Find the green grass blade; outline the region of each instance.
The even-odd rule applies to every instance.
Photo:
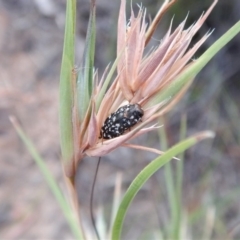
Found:
[[[171,215],[170,221],[166,229],[167,231],[168,238],[171,239],[174,232],[173,230],[174,226],[174,222],[176,221],[177,215],[177,204],[175,187],[173,173],[171,162],[168,162],[164,167],[164,178],[166,186],[167,192],[168,201],[170,206],[170,217]],[[165,127],[161,127],[163,128],[159,128],[159,135],[160,139],[161,147],[160,149],[164,151],[168,149],[168,145],[167,138],[166,134]],[[160,125],[164,125],[164,124],[163,120],[160,124]]]
[[[67,201],[63,195],[54,178],[44,161],[39,154],[31,141],[26,135],[18,124],[14,118],[11,118],[11,122],[12,122],[20,138],[21,138],[29,152],[38,166],[44,177],[48,185],[60,206],[67,221],[76,239],[83,239],[81,231],[78,224],[78,221],[75,214],[73,212]]]
[[[92,1],[91,10],[89,20],[87,33],[86,40],[83,57],[83,62],[79,71],[77,81],[77,90],[78,108],[80,121],[84,119],[87,109],[89,105],[90,99],[92,95],[93,87],[94,62],[95,50],[96,26],[95,21],[96,6],[94,1]]]
[[[66,19],[65,32],[63,50],[61,70],[60,77],[60,103],[59,110],[60,132],[60,139],[61,145],[62,157],[64,164],[72,159],[74,147],[73,142],[73,131],[72,120],[71,115],[72,117],[73,97],[73,86],[72,86],[74,79],[73,80],[74,58],[74,51],[75,35],[76,13],[76,0],[67,0]]]
[[[178,156],[181,160],[177,166],[177,177],[176,175],[177,183],[177,195],[180,200],[181,198],[182,188],[183,170],[183,166],[184,160],[183,162],[184,157],[184,153],[183,152]],[[180,141],[184,139],[186,137],[187,127],[187,118],[185,114],[183,116],[182,114],[181,120],[180,131],[180,135],[179,139]]]
[[[120,205],[115,220],[113,227],[112,236],[112,240],[119,240],[121,235],[122,227],[125,216],[128,208],[130,204],[139,190],[140,190],[144,183],[159,169],[171,160],[175,156],[176,156],[190,147],[194,145],[201,140],[207,138],[215,136],[212,132],[207,131],[194,136],[187,139],[177,144],[164,153],[162,156],[158,157],[145,167],[137,176],[133,181],[126,192]]]
[[[177,162],[176,171],[176,199],[177,203],[176,205],[177,209],[176,210],[177,212],[176,221],[174,224],[174,233],[173,238],[176,239],[180,239],[181,226],[182,212],[182,187],[183,177],[184,157],[184,152],[183,152],[178,156],[181,161]],[[180,141],[181,141],[186,137],[187,123],[187,119],[185,114],[184,114],[181,119],[180,134]]]
[[[166,99],[170,96],[174,96],[181,88],[195,77],[201,70],[217,53],[219,51],[233,38],[240,32],[240,21],[239,21],[231,28],[221,37],[213,44],[194,62],[183,72],[168,86],[162,91],[152,100],[151,104],[154,104],[162,101]]]

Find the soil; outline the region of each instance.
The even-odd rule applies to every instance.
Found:
[[[65,193],[66,189],[63,179],[60,157],[58,115],[58,91],[65,18],[65,1],[41,0],[28,1],[0,0],[0,137],[0,239],[73,239],[73,236],[61,211],[38,168],[15,131],[9,120],[9,116],[15,116],[21,124],[52,172]],[[239,98],[239,57],[240,47],[239,38],[217,56],[214,64],[210,65],[198,78],[195,86],[202,92],[208,88],[205,97],[192,102],[190,107],[186,102],[194,95],[188,95],[168,117],[169,121],[166,126],[170,144],[177,142],[180,117],[179,111],[189,112],[189,134],[209,128],[218,132],[215,142],[208,141],[189,151],[186,157],[186,164],[184,170],[184,179],[183,200],[187,212],[192,213],[201,207],[205,209],[211,206],[216,210],[221,224],[226,225],[225,233],[233,233],[232,239],[240,239],[239,223],[240,203],[239,182],[240,152],[239,148],[240,128],[226,109],[226,103],[223,95],[225,90],[232,95],[234,101]],[[121,148],[102,159],[95,191],[95,214],[102,210],[105,214],[107,223],[109,222],[116,180],[121,176],[123,192],[141,169],[157,156],[150,153]],[[124,239],[138,239],[141,233],[151,234],[151,229],[157,229],[169,220],[169,208],[164,181],[164,172],[161,170],[144,186],[134,201],[126,219]],[[115,38],[118,6],[114,1],[98,0],[96,56],[96,64],[101,75],[106,65],[114,58]],[[91,228],[89,208],[90,191],[97,162],[96,158],[85,158],[79,166],[77,181],[83,224]],[[81,0],[78,4],[78,17],[76,47],[76,65],[81,62],[89,12],[89,1]],[[215,17],[224,7],[222,1],[208,24],[220,26],[215,35],[211,37],[205,48],[234,23],[236,14],[240,11],[240,2],[231,0],[232,19],[228,20]],[[221,76],[220,84],[207,86],[198,83],[202,80],[206,83],[213,67],[217,67],[217,71]],[[137,143],[159,148],[157,133],[138,139]],[[227,203],[218,211],[217,200],[226,197]],[[216,108],[207,108],[207,101],[211,102]]]

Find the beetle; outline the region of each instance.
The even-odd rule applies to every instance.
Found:
[[[105,121],[101,129],[100,136],[100,138],[107,139],[109,139],[117,137],[123,134],[126,130],[130,130],[130,128],[137,124],[141,120],[143,115],[144,115],[144,112],[140,105],[136,103],[137,104],[128,104],[121,107],[115,112],[110,115]]]

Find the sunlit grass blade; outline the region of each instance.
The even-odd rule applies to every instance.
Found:
[[[114,193],[112,205],[112,210],[111,215],[110,226],[108,235],[108,239],[110,239],[112,229],[114,222],[115,217],[119,206],[120,204],[121,197],[122,191],[122,175],[121,173],[117,173],[116,177]]]
[[[104,213],[103,207],[99,207],[97,211],[96,218],[96,227],[97,227],[100,238],[101,239],[107,239],[107,223],[105,218]]]
[[[162,155],[163,156],[158,157],[145,167],[137,176],[132,182],[125,194],[121,203],[118,210],[117,215],[114,222],[112,233],[112,240],[116,240],[120,239],[122,228],[123,222],[128,208],[130,204],[138,192],[147,180],[158,170],[167,163],[175,156],[176,156],[190,147],[194,145],[200,141],[206,138],[211,138],[215,136],[211,131],[207,131],[198,134],[183,141],[179,143],[172,147]]]
[[[93,87],[94,79],[93,81],[94,67],[95,46],[96,30],[95,17],[96,11],[95,0],[91,0],[91,8],[90,13],[87,33],[84,51],[83,57],[83,61],[80,68],[77,79],[77,94],[78,108],[80,121],[84,119],[87,109],[89,105],[90,99],[92,95]]]
[[[162,91],[153,99],[151,104],[157,103],[162,101],[170,96],[174,96],[181,88],[195,77],[201,70],[217,53],[219,51],[233,38],[240,32],[240,21],[239,21],[231,28],[210,47],[195,61],[184,71],[168,86]]]
[[[74,73],[74,53],[75,35],[76,13],[76,0],[67,0],[66,19],[65,32],[64,41],[61,70],[60,77],[60,95],[59,99],[60,103],[59,110],[60,132],[60,139],[61,145],[62,157],[64,164],[70,161],[73,155],[74,150],[73,139],[73,129],[72,120],[71,115],[72,117],[73,97],[73,82],[75,81],[73,71]]]
[[[215,206],[211,205],[209,205],[206,212],[206,215],[204,231],[203,235],[201,239],[210,240],[212,236],[213,231],[216,217],[216,210]]]
[[[10,119],[17,132],[19,136],[22,140],[31,155],[38,166],[44,177],[48,185],[60,206],[67,221],[76,239],[83,239],[81,231],[79,227],[78,222],[76,215],[73,211],[66,199],[63,195],[54,178],[46,164],[37,151],[35,147],[31,141],[26,135],[15,119],[15,118],[11,117]]]

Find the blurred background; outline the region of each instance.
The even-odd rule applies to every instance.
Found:
[[[65,18],[65,0],[0,0],[0,165],[0,239],[72,239],[72,235],[60,209],[48,188],[39,170],[18,137],[9,121],[9,116],[13,115],[17,117],[43,157],[59,183],[64,188],[60,158],[58,119],[58,91]],[[210,235],[210,239],[240,239],[240,108],[240,34],[219,52],[196,78],[190,90],[177,106],[163,119],[169,146],[178,142],[180,121],[183,114],[187,114],[187,136],[202,130],[210,129],[216,132],[216,139],[207,140],[190,149],[185,155],[183,175],[183,209],[189,221],[188,228],[193,240],[203,237],[204,225],[209,217],[214,216],[213,230]],[[138,239],[141,235],[145,240],[153,230],[166,226],[169,220],[169,204],[166,192],[164,173],[161,169],[147,182],[130,207],[124,227],[123,239]],[[122,148],[102,158],[96,186],[94,207],[103,211],[106,224],[109,224],[116,176],[121,176],[123,193],[139,171],[157,156],[146,152]],[[97,0],[97,16],[96,67],[101,75],[107,64],[115,58],[117,16],[120,1]],[[209,30],[215,29],[208,40],[196,54],[195,59],[199,56],[240,18],[240,0],[220,0],[204,25],[194,39],[193,43]],[[165,33],[174,15],[174,28],[188,15],[187,26],[191,25],[213,1],[207,0],[179,0],[164,17],[151,43],[156,46]],[[87,158],[80,163],[78,178],[79,197],[84,224],[90,225],[89,208],[90,192],[96,166],[97,159]],[[89,0],[78,0],[76,52],[76,66],[80,65],[89,14]],[[158,133],[152,133],[136,140],[137,143],[159,148]],[[142,5],[147,7],[149,17],[153,18],[163,1],[157,0],[143,0]],[[138,8],[135,0],[132,6],[136,12]],[[129,3],[127,13],[131,13]],[[178,163],[173,162],[173,168]]]

